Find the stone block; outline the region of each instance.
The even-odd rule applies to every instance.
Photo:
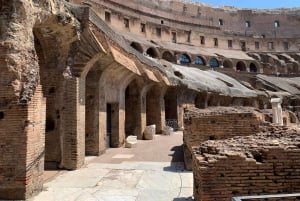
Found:
[[[146,140],[150,140],[154,139],[155,134],[156,130],[156,126],[154,125],[149,125],[148,127],[147,125],[144,131],[144,139]]]

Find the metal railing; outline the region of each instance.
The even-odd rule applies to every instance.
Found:
[[[257,199],[262,199],[267,200],[265,199],[280,198],[289,198],[294,197],[298,200],[299,199],[300,201],[300,193],[295,193],[293,194],[284,194],[268,195],[261,195],[251,196],[247,196],[233,197],[231,201],[240,201],[247,200],[252,199],[250,200]]]
[[[168,126],[174,129],[175,130],[179,129],[178,128],[178,123],[177,119],[166,119],[166,123],[165,121],[166,125],[167,126]]]

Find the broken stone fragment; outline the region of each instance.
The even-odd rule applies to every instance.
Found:
[[[131,135],[127,137],[125,143],[125,148],[133,148],[137,147],[137,141],[138,143],[137,138],[137,136],[135,136]]]
[[[166,126],[165,126],[163,130],[163,135],[170,135],[174,130],[172,127]]]

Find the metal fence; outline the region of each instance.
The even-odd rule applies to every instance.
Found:
[[[168,126],[174,129],[175,130],[179,129],[178,128],[178,123],[177,119],[166,119],[166,123],[165,121],[166,125],[167,126]]]

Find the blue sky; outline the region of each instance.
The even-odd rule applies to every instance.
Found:
[[[257,8],[261,9],[270,8],[283,8],[300,7],[300,0],[192,0],[192,1],[205,3],[217,6],[227,5],[229,6],[233,6],[239,8]]]

